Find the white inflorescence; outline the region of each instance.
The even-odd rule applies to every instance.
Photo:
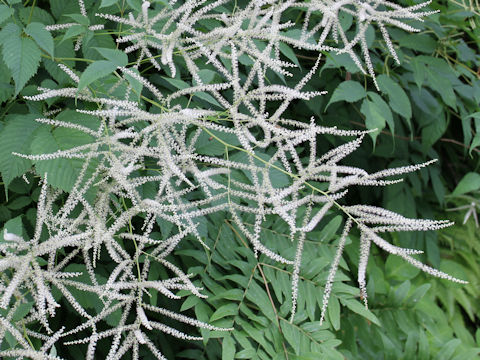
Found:
[[[342,165],[343,159],[358,148],[367,132],[323,127],[313,117],[309,123],[289,118],[285,113],[293,102],[306,101],[322,96],[325,92],[305,90],[307,83],[317,72],[321,56],[294,86],[264,81],[269,71],[289,77],[297,68],[279,55],[282,44],[313,51],[346,52],[363,68],[353,49],[359,44],[369,73],[374,75],[365,39],[366,27],[377,24],[393,57],[398,59],[385,26],[394,26],[409,31],[416,30],[402,21],[409,19],[419,20],[432,12],[420,12],[429,2],[405,8],[388,1],[251,1],[231,14],[215,11],[229,0],[187,0],[183,4],[164,7],[144,1],[138,14],[123,18],[107,14],[96,14],[101,18],[122,24],[124,30],[117,40],[119,44],[131,42],[125,52],[138,52],[138,61],[130,68],[121,66],[120,82],[127,83],[127,77],[135,79],[149,91],[143,95],[161,111],[150,112],[132,98],[133,91],[128,85],[125,97],[120,99],[74,88],[50,89],[39,88],[40,94],[24,98],[37,101],[60,97],[74,99],[80,112],[98,120],[98,126],[50,119],[56,113],[48,113],[37,122],[54,126],[71,128],[91,138],[91,142],[71,149],[36,155],[16,154],[30,160],[79,159],[84,164],[72,190],[66,195],[48,187],[45,173],[38,203],[37,222],[32,240],[5,231],[0,246],[0,271],[10,270],[12,277],[0,277],[0,308],[9,309],[7,317],[0,316],[0,340],[7,331],[17,339],[20,349],[0,351],[0,357],[12,356],[55,359],[47,353],[55,341],[76,334],[67,344],[88,344],[87,358],[95,359],[98,340],[109,338],[108,359],[119,359],[130,350],[136,359],[141,345],[159,359],[165,359],[153,342],[156,330],[184,339],[201,340],[157,321],[160,315],[194,327],[219,331],[230,330],[216,327],[163,308],[147,304],[152,291],[174,300],[184,291],[204,299],[204,292],[168,257],[181,241],[190,236],[208,249],[199,226],[202,216],[220,212],[227,214],[255,251],[281,263],[293,265],[291,319],[295,316],[304,240],[332,210],[344,214],[345,222],[324,290],[321,318],[323,322],[334,280],[349,233],[354,227],[360,232],[359,289],[367,306],[366,269],[372,242],[385,251],[401,257],[414,266],[434,276],[464,283],[413,258],[418,251],[394,246],[380,236],[385,232],[436,230],[451,224],[445,221],[410,219],[381,208],[363,205],[340,205],[350,186],[384,186],[401,181],[397,176],[426,167],[431,162],[379,171],[371,174],[360,168]],[[175,76],[179,59],[185,63],[192,80],[184,89],[166,95],[136,71],[142,61],[148,59],[156,68]],[[35,302],[28,319],[39,321],[52,340],[38,332],[28,334],[46,342],[42,353],[32,350],[20,331],[24,323],[13,324],[9,321],[25,290],[33,294]],[[271,215],[288,225],[291,238],[297,242],[296,253],[284,257],[265,246],[261,234],[262,223]],[[56,288],[84,321],[81,325],[54,334],[49,322],[59,305],[51,291]],[[307,9],[300,38],[286,36],[292,24],[282,20],[283,12],[300,6]],[[178,98],[187,98],[206,93],[222,110],[182,108],[175,104]],[[73,288],[99,298],[104,306],[95,314],[84,308],[71,293]],[[342,11],[358,19],[358,33],[349,41],[337,18]],[[325,134],[354,138],[323,154],[316,154]],[[211,155],[199,151],[205,138],[240,156]],[[102,256],[111,259],[112,270],[104,284],[97,279],[96,266]],[[76,280],[80,273],[65,270],[75,260],[83,260],[90,282]],[[153,234],[156,221],[171,223],[174,233],[159,240]],[[199,65],[209,63],[215,71],[215,82],[202,81]],[[151,265],[160,266],[172,276],[164,280],[152,279]],[[219,26],[206,32],[198,30],[201,19],[215,19]],[[118,310],[122,314],[116,325],[105,330],[107,317]],[[59,65],[76,84],[80,77],[65,65]],[[312,13],[322,13],[322,22],[311,24]],[[48,26],[50,31],[65,29],[74,23]],[[324,45],[327,38],[334,39],[338,47]],[[320,182],[327,185],[323,191],[311,184]],[[79,0],[81,14],[86,15],[85,3]],[[307,149],[308,157],[299,156],[299,148]],[[242,222],[246,214],[254,225]],[[240,67],[246,69],[245,76],[240,76]],[[241,65],[247,57],[250,65]],[[152,5],[157,11],[150,13]]]

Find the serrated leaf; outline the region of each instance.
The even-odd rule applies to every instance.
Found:
[[[25,32],[33,38],[38,45],[49,53],[53,58],[54,54],[54,41],[52,36],[50,32],[45,29],[45,25],[37,22],[33,22],[26,27]]]
[[[66,128],[58,128],[50,132],[49,127],[43,126],[36,131],[36,133],[31,145],[32,154],[54,153],[60,150],[67,150],[73,147],[83,145],[91,142],[93,137],[77,130]],[[35,168],[38,174],[44,176],[45,172],[48,174],[47,179],[49,184],[65,191],[70,191],[75,183],[82,167],[84,159],[79,159],[60,158],[49,160],[41,160],[35,161]]]
[[[14,9],[11,8],[3,4],[0,4],[0,24],[4,22],[7,19],[14,13]]]
[[[332,103],[340,101],[346,101],[352,103],[364,98],[367,94],[363,86],[358,82],[349,80],[341,83],[338,86],[334,91],[326,108]]]
[[[11,72],[12,77],[15,83],[15,96],[19,93],[30,78],[36,73],[40,63],[41,55],[41,51],[33,40],[20,36],[20,28],[15,24],[9,22],[2,31],[2,35],[0,35],[3,38],[2,47],[3,60]]]
[[[106,59],[120,67],[124,67],[126,66],[128,62],[128,58],[126,54],[124,52],[117,49],[103,48],[101,48],[95,47],[96,52],[97,51]]]
[[[110,61],[100,60],[101,61],[96,61],[90,64],[85,70],[80,77],[80,80],[78,86],[78,91],[80,91],[96,80],[104,77],[112,73],[117,68],[116,64]]]
[[[453,196],[456,196],[471,192],[480,189],[480,174],[473,172],[469,172],[462,178],[452,193]]]
[[[400,85],[394,81],[391,77],[383,74],[377,76],[377,82],[379,86],[381,91],[386,93],[388,96],[390,106],[392,110],[406,119],[410,120],[412,116],[412,111],[410,101],[407,95]]]
[[[31,161],[27,159],[21,158],[12,154],[12,152],[23,154],[30,154],[30,145],[33,139],[33,134],[40,124],[35,121],[36,115],[9,115],[6,119],[6,125],[0,132],[0,170],[6,189],[14,178],[23,174],[32,167]]]

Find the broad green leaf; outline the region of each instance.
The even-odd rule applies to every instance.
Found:
[[[226,146],[220,142],[217,138],[221,140],[230,145],[238,146],[240,143],[236,135],[232,134],[209,129],[208,132],[204,131],[200,134],[195,144],[195,149],[198,154],[209,155],[219,155],[224,154],[226,150],[225,148]]]
[[[32,154],[54,153],[63,150],[67,150],[76,146],[84,145],[89,143],[93,140],[91,136],[77,130],[66,128],[58,128],[50,132],[50,128],[41,126],[36,132],[31,145]],[[82,159],[59,158],[50,160],[39,160],[35,161],[35,166],[36,172],[42,176],[47,172],[47,179],[49,184],[65,191],[70,191],[75,183],[80,173],[84,160]]]
[[[7,6],[8,5],[0,4],[0,25],[14,13],[14,9]]]
[[[38,45],[49,53],[53,58],[54,54],[54,43],[53,38],[50,32],[45,29],[45,25],[37,22],[33,22],[26,27],[25,32],[33,38]]]
[[[412,116],[412,111],[410,101],[408,97],[402,87],[390,77],[386,75],[382,74],[377,77],[377,82],[379,86],[381,91],[386,93],[388,95],[389,103],[392,110],[406,119],[410,120]]]
[[[80,77],[80,80],[78,86],[78,91],[80,91],[96,80],[100,79],[112,73],[117,68],[116,64],[110,61],[100,60],[101,61],[96,61],[90,64],[85,70]]]
[[[326,108],[332,103],[340,101],[346,101],[352,103],[364,98],[367,94],[363,86],[358,82],[350,80],[340,83],[339,85],[334,91]]]
[[[426,34],[416,34],[415,36],[411,36],[411,34],[409,34],[399,39],[399,43],[400,47],[412,49],[421,52],[429,54],[433,53],[436,49],[437,43],[432,37]]]
[[[233,316],[237,315],[238,311],[238,304],[234,303],[229,303],[231,304],[227,304],[220,307],[214,312],[210,318],[210,322],[220,319],[227,316]]]
[[[235,356],[235,340],[230,336],[225,336],[222,341],[222,360],[233,360]]]
[[[5,231],[6,229],[8,233],[14,234],[21,237],[23,236],[23,230],[22,215],[21,215],[9,220],[4,224],[3,229],[3,230],[0,235],[0,243],[5,241],[4,239]]]
[[[12,321],[16,322],[22,320],[30,311],[34,304],[33,300],[32,302],[21,303],[17,308],[12,318]]]
[[[37,71],[41,57],[41,51],[32,39],[20,36],[20,29],[16,24],[10,23],[5,26],[0,35],[3,39],[2,43],[3,47],[2,52],[4,61],[10,71],[15,83],[15,95],[17,95],[27,82]]]
[[[480,174],[473,172],[469,172],[462,178],[452,193],[452,195],[456,196],[471,192],[480,189]]]
[[[32,199],[28,196],[19,196],[21,197],[17,197],[8,203],[7,207],[12,210],[18,210],[29,205],[32,201]]]
[[[352,311],[367,319],[373,323],[379,326],[381,326],[381,324],[378,318],[369,310],[362,304],[361,303],[354,299],[342,299],[341,297],[340,301]]]
[[[398,256],[392,254],[389,255],[385,264],[385,268],[388,279],[389,278],[402,281],[411,279],[415,277],[420,271],[419,269],[408,263],[404,260]]]
[[[87,27],[86,27],[82,25],[74,25],[70,27],[69,27],[65,33],[61,41],[62,42],[68,39],[72,38],[76,36],[84,33],[87,31]]]
[[[102,0],[101,3],[100,8],[108,7],[117,3],[119,1],[117,0]]]
[[[386,124],[386,121],[381,109],[378,104],[374,102],[367,99],[364,99],[361,106],[360,111],[365,117],[365,124],[367,129],[370,130],[377,129],[369,133],[369,134],[373,141],[375,147],[376,139],[377,137]]]
[[[13,114],[6,117],[6,125],[0,132],[0,170],[6,189],[14,178],[23,174],[31,168],[31,161],[12,154],[13,152],[21,154],[30,154],[30,145],[33,139],[33,134],[40,124],[35,121],[36,115],[17,115]]]
[[[95,48],[103,57],[120,67],[124,67],[126,66],[128,62],[128,58],[126,54],[124,52],[117,49],[101,48]]]
[[[76,22],[80,24],[88,27],[90,25],[90,21],[89,18],[80,14],[72,13],[74,14],[65,14],[65,16],[70,18],[76,21]]]

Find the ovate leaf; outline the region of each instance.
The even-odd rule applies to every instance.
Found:
[[[14,178],[23,174],[31,168],[31,161],[14,155],[13,156],[12,152],[23,154],[30,154],[30,145],[33,139],[33,132],[38,128],[39,123],[35,121],[36,115],[21,115],[13,114],[6,117],[6,125],[0,132],[0,170],[6,189]]]
[[[335,89],[331,98],[327,106],[327,107],[332,103],[340,101],[346,101],[352,103],[364,98],[367,94],[363,86],[358,82],[349,80],[343,82]]]
[[[83,145],[91,142],[93,137],[77,130],[66,128],[58,128],[50,132],[49,127],[43,126],[36,131],[35,136],[32,142],[31,149],[33,154],[45,154],[54,153],[61,150],[67,150],[77,146]],[[65,191],[70,191],[75,183],[80,173],[84,159],[57,158],[59,159],[43,160],[35,161],[36,172],[42,176],[47,172],[47,179],[49,184]]]
[[[392,110],[406,119],[410,120],[412,116],[412,111],[410,101],[408,97],[405,92],[399,84],[395,82],[392,78],[386,75],[381,74],[377,78],[377,82],[380,88],[380,90],[388,95],[389,103]]]
[[[15,83],[15,95],[17,95],[27,82],[37,71],[41,57],[41,51],[32,39],[20,36],[20,28],[15,24],[9,22],[2,31],[1,36],[3,40],[2,44],[3,46],[2,51],[3,59],[10,71]]]
[[[117,65],[118,66],[123,67],[127,65],[128,59],[127,55],[123,52],[117,49],[101,48],[95,48],[104,58]]]
[[[3,4],[0,4],[0,24],[10,17],[14,12],[14,10]]]
[[[78,87],[78,91],[80,91],[96,80],[104,77],[110,74],[117,68],[116,64],[110,61],[100,60],[101,61],[96,61],[89,65],[85,70],[81,76]]]
[[[480,174],[473,172],[469,172],[462,178],[454,190],[452,194],[453,195],[455,196],[464,194],[473,191],[480,189]]]
[[[45,25],[37,22],[33,22],[26,27],[25,32],[33,38],[38,45],[49,53],[53,58],[54,54],[54,41],[52,36],[50,32],[45,29]]]

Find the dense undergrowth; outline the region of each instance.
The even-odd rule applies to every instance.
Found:
[[[480,240],[478,235],[480,126],[480,73],[478,4],[474,1],[395,2],[375,1],[153,1],[1,0],[0,5],[0,231],[0,357],[7,359],[272,359],[477,359],[480,352],[480,319]]]

